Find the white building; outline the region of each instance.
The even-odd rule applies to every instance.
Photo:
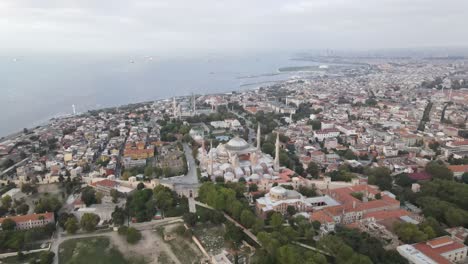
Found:
[[[456,241],[448,236],[443,236],[424,242],[417,243],[411,245],[407,244],[397,247],[397,251],[412,264],[441,264],[460,263],[465,261],[467,256],[468,247],[461,243]]]

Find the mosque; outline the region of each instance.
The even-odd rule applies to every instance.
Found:
[[[257,146],[255,147],[246,142],[245,140],[239,137],[235,137],[224,144],[220,144],[215,148],[211,147],[208,153],[205,149],[204,142],[198,153],[198,158],[202,171],[206,171],[212,178],[217,177],[224,177],[225,181],[237,181],[242,177],[249,181],[258,181],[264,179],[271,179],[277,177],[280,169],[279,162],[279,134],[277,134],[275,149],[275,156],[274,160],[270,155],[262,153],[260,146],[261,137],[260,126],[258,126],[257,137]]]

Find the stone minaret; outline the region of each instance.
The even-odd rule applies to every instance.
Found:
[[[173,97],[173,107],[172,105],[173,109],[173,118],[177,118],[177,106],[175,97]]]
[[[212,141],[210,141],[210,151],[209,166],[209,172],[208,172],[210,176],[213,174],[213,148]]]
[[[260,124],[258,124],[257,135],[257,150],[260,150],[261,148],[261,129]]]
[[[277,135],[275,147],[275,152],[274,169],[275,171],[279,171],[279,153],[280,145],[279,138],[279,134],[277,131]]]

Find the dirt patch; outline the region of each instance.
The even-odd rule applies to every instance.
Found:
[[[114,245],[122,252],[124,256],[132,258],[139,258],[143,257],[146,263],[154,264],[161,263],[157,260],[162,256],[163,262],[170,263],[181,264],[171,250],[168,248],[160,237],[156,235],[156,232],[151,230],[146,230],[141,232],[142,234],[142,238],[137,244],[133,245],[129,244],[124,236],[120,236],[117,232],[113,232],[110,236]]]

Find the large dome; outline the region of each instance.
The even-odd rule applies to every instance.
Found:
[[[233,151],[240,151],[248,149],[250,147],[248,143],[243,139],[238,137],[235,137],[232,139],[227,143],[226,144],[226,149]]]

